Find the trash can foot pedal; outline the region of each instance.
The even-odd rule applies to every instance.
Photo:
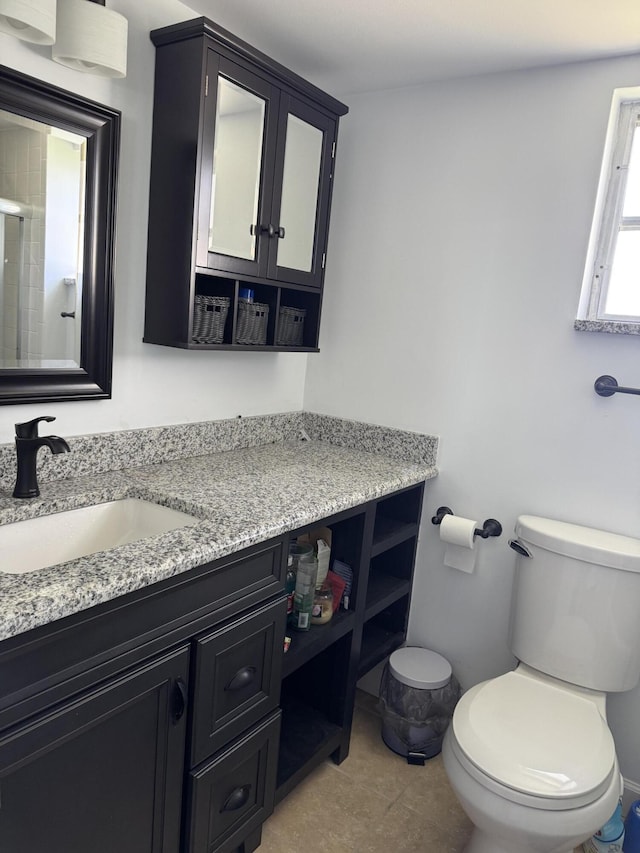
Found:
[[[423,766],[425,765],[426,757],[424,753],[420,752],[413,751],[409,751],[407,755],[407,763],[411,765],[418,765]]]

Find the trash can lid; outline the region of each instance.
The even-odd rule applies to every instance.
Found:
[[[435,689],[445,686],[451,678],[452,670],[450,663],[438,653],[421,647],[404,647],[393,652],[389,659],[390,670],[397,680],[408,686],[420,689]]]

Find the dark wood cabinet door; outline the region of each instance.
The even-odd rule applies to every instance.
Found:
[[[103,685],[20,726],[0,739],[0,849],[12,853],[178,853],[186,724],[186,684],[188,680],[189,650],[185,646]]]
[[[275,239],[271,239],[268,259],[268,277],[276,281],[300,284],[320,288],[322,284],[327,243],[337,124],[333,118],[298,99],[283,93],[280,100],[277,148],[274,173],[272,206],[270,220],[277,226]]]
[[[265,276],[267,271],[267,257],[272,241],[270,220],[274,157],[278,119],[279,91],[270,81],[208,50],[203,119],[197,240],[197,265],[241,276]]]

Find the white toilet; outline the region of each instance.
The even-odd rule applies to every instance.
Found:
[[[640,540],[535,516],[520,516],[511,546],[518,552],[511,616],[511,648],[519,663],[514,671],[475,686],[464,694],[457,705],[443,745],[443,759],[450,783],[475,827],[465,853],[569,853],[605,823],[614,812],[622,787],[613,739],[606,720],[606,693],[630,690],[640,681]]]

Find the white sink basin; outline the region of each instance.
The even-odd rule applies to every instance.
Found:
[[[190,515],[156,504],[139,499],[127,498],[16,522],[0,526],[0,571],[13,574],[22,574],[92,554],[197,523],[198,519]]]

